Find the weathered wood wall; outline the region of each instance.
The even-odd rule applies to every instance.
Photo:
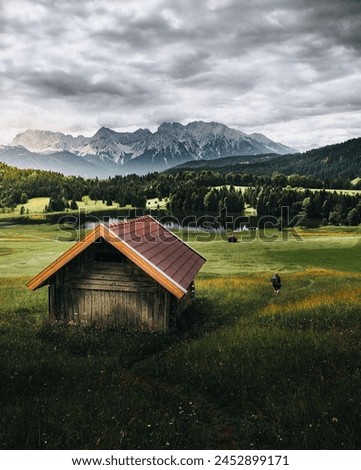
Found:
[[[134,264],[118,252],[109,244],[103,241],[102,243],[95,243],[66,266],[57,272],[49,288],[49,313],[51,318],[70,323],[111,327],[121,327],[137,330],[146,330],[167,332],[170,326],[171,294]]]

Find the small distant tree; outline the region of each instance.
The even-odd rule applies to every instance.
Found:
[[[25,207],[23,206],[21,206],[20,211],[21,216],[22,215],[25,214]]]
[[[341,223],[341,217],[339,212],[335,210],[333,211],[331,211],[329,215],[329,219],[328,219],[330,224],[333,225],[340,225]]]
[[[356,226],[360,224],[361,220],[360,215],[357,209],[355,208],[349,211],[347,215],[347,223],[352,226]]]
[[[73,192],[72,199],[76,201],[80,201],[82,200],[82,196],[80,191],[78,190],[76,190]]]
[[[204,206],[205,210],[215,211],[218,209],[219,201],[219,192],[214,188],[213,188],[209,191],[208,191],[204,197]]]
[[[78,206],[77,202],[73,199],[72,198],[70,205],[70,209],[73,210],[78,210]]]
[[[28,201],[28,196],[24,191],[21,195],[20,199],[20,203],[22,204],[26,204]]]
[[[272,176],[271,180],[274,185],[279,186],[285,187],[286,186],[288,182],[287,178],[284,174],[276,172],[274,172]]]
[[[60,196],[56,196],[56,197],[50,199],[48,207],[48,212],[55,211],[63,211],[65,208],[64,202],[62,198]]]
[[[69,203],[67,199],[68,198],[62,197],[62,201],[64,206],[64,209],[69,209],[70,207]]]

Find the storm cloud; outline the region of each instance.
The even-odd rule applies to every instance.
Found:
[[[90,135],[102,125],[125,131],[145,126],[153,130],[164,120],[187,122],[193,120],[219,121],[248,133],[261,132],[273,139],[301,149],[337,142],[360,135],[361,115],[361,2],[357,0],[205,0],[198,2],[187,0],[147,0],[97,1],[1,0],[0,5],[0,100],[1,106],[0,143],[8,143],[15,134],[29,128],[59,130],[68,133]]]

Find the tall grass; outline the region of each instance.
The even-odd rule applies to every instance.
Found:
[[[361,337],[359,276],[348,279],[348,291],[337,297],[344,284],[344,278],[308,272],[309,286],[300,275],[290,275],[287,280],[288,290],[284,289],[281,295],[272,297],[271,289],[262,284],[263,278],[207,280],[202,281],[202,290],[228,319],[222,326],[192,341],[182,342],[161,360],[150,360],[138,366],[144,372],[156,370],[157,377],[163,383],[181,384],[186,389],[191,389],[216,405],[233,430],[233,439],[238,448],[341,449],[357,448],[361,433],[361,425],[357,417],[361,407],[359,396],[361,361],[359,346]],[[335,292],[327,294],[331,285]]]

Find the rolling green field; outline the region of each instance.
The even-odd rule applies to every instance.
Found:
[[[0,384],[0,449],[359,449],[361,434],[360,414],[361,410],[361,298],[360,229],[327,228],[300,232],[297,236],[289,232],[246,233],[238,243],[230,244],[219,236],[213,239],[206,234],[180,234],[208,260],[197,278],[196,298],[179,323],[177,332],[169,335],[132,333],[109,330],[73,328],[47,323],[47,289],[27,292],[25,283],[73,243],[66,233],[51,225],[0,227]],[[283,279],[282,293],[277,297],[273,293],[269,278],[276,269]]]

